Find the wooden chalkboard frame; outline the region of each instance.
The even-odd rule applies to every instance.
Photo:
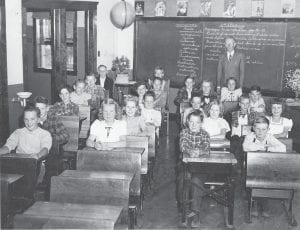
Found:
[[[156,21],[174,21],[201,22],[216,22],[220,21],[229,22],[284,22],[286,23],[291,22],[295,22],[300,23],[300,18],[294,18],[296,17],[288,18],[270,18],[248,17],[237,17],[233,18],[215,17],[138,17],[135,19],[134,30],[134,46],[133,69],[133,75],[135,80],[138,80],[134,77],[136,77],[137,53],[137,25],[139,22]],[[263,90],[263,95],[266,96],[272,96],[289,97],[293,96],[293,93],[280,91],[281,92],[270,90]],[[243,88],[243,91],[248,92],[250,88]],[[173,87],[176,88],[180,88],[178,87]]]

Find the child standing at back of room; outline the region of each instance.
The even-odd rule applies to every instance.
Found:
[[[200,158],[204,156],[208,156],[210,153],[210,139],[209,135],[206,131],[201,128],[204,116],[203,112],[197,110],[190,113],[187,118],[187,128],[182,130],[180,134],[180,150],[182,154],[183,158]],[[191,194],[192,194],[191,201],[192,199],[191,207],[191,211],[195,214],[191,223],[191,227],[200,227],[200,210],[202,198],[204,194],[205,189],[204,184],[207,179],[208,175],[204,173],[195,173],[191,175],[191,184],[196,184],[192,188]],[[178,188],[177,200],[182,203],[180,197],[183,190],[182,181],[179,181]]]

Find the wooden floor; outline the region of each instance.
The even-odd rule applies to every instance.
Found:
[[[175,170],[176,148],[179,132],[177,126],[174,121],[171,121],[170,128],[170,136],[161,135],[160,146],[157,156],[154,175],[154,182],[152,188],[146,192],[143,213],[139,220],[137,228],[150,229],[180,229],[178,222],[178,216],[175,198]],[[287,224],[286,215],[279,201],[272,201],[268,203],[269,212],[272,217],[259,219],[253,218],[253,224],[248,224],[245,222],[247,213],[247,205],[245,193],[239,182],[235,192],[235,199],[234,222],[235,229],[242,230],[275,230],[300,229],[300,226],[292,228]],[[203,201],[203,214],[201,218],[203,225],[200,229],[212,229],[210,230],[226,229],[224,226],[224,222],[223,207],[219,205],[214,201],[208,198]],[[300,195],[296,193],[294,210],[296,214],[296,219],[300,225]],[[36,200],[42,200],[43,194],[39,193],[36,193]]]

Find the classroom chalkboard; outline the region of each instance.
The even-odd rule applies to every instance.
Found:
[[[209,79],[216,83],[218,59],[221,53],[225,52],[224,47],[224,38],[228,36],[234,36],[237,42],[237,51],[244,53],[246,62],[244,87],[248,88],[255,84],[261,86],[263,90],[278,92],[284,90],[288,90],[285,83],[285,77],[292,64],[298,65],[300,57],[300,23],[283,20],[271,21],[273,20],[260,21],[256,20],[228,19],[182,18],[155,18],[137,18],[135,25],[135,54],[134,67],[135,75],[137,80],[145,80],[152,74],[155,66],[160,65],[164,67],[166,74],[171,80],[171,87],[179,87],[183,86],[184,77],[188,75],[194,75],[199,83],[202,79]]]

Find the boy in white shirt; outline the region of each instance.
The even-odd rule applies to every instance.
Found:
[[[154,109],[154,100],[155,96],[153,92],[151,91],[149,91],[145,93],[144,98],[144,108],[142,108],[141,115],[147,125],[153,125],[156,127],[160,127],[162,118],[161,113],[160,111]]]
[[[259,114],[263,115],[265,111],[265,103],[263,98],[262,97],[261,92],[261,88],[258,86],[255,85],[250,88],[250,95],[249,93],[250,101],[250,111],[252,112],[261,113]]]
[[[89,100],[93,99],[92,98],[91,94],[84,92],[85,86],[85,82],[83,80],[79,79],[77,79],[73,87],[75,91],[70,94],[70,98],[71,102],[72,102],[78,105],[78,106],[83,105],[89,105]]]

